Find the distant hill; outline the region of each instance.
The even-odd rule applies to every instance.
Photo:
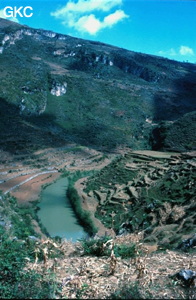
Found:
[[[0,75],[1,83],[0,88],[1,110],[1,148],[11,151],[19,149],[31,151],[32,147],[32,140],[34,140],[34,148],[63,142],[69,140],[104,150],[114,150],[116,146],[126,145],[133,149],[166,149],[170,148],[179,151],[195,148],[195,134],[194,125],[184,115],[196,110],[195,96],[196,90],[196,65],[174,61],[164,58],[130,51],[102,43],[85,40],[40,29],[35,29],[2,19],[0,19]],[[165,135],[160,138],[159,129],[163,121],[167,123]],[[184,121],[186,124],[186,135],[190,135],[188,146],[183,134]],[[178,135],[177,139],[173,139],[173,134],[177,128]],[[13,136],[15,140],[15,145],[13,149]]]

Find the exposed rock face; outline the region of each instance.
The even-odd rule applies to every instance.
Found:
[[[139,197],[139,195],[135,187],[134,186],[130,186],[129,185],[128,190],[132,196],[136,199],[140,198]]]
[[[166,134],[173,137],[166,140],[164,128],[157,131],[157,127],[162,120],[174,121],[184,114],[195,110],[195,65],[172,61],[159,57],[138,53],[98,42],[85,40],[40,29],[35,29],[5,20],[0,18],[0,55],[1,59],[0,74],[1,83],[0,90],[0,97],[8,103],[17,107],[22,116],[40,115],[46,111],[59,120],[54,126],[59,126],[61,132],[64,124],[70,120],[69,131],[65,130],[64,134],[85,144],[90,143],[109,149],[121,145],[127,145],[133,149],[159,149],[163,146],[169,145],[169,149],[175,150],[177,144],[177,149],[194,149],[194,116],[186,122],[188,126],[182,126],[184,121],[176,123],[174,130],[166,130]],[[141,179],[147,185],[151,186],[151,180],[155,180],[160,174],[153,173]],[[56,97],[62,96],[66,94],[61,103],[53,110]],[[50,122],[48,113],[44,122]],[[191,139],[186,138],[191,129]],[[78,100],[76,109],[74,98]],[[185,129],[176,131],[177,127]],[[69,93],[65,93],[69,85]],[[122,193],[119,197],[123,199]]]
[[[6,41],[10,40],[10,36],[6,34],[3,39],[2,41],[2,45],[3,45],[7,42]]]
[[[56,37],[56,33],[55,33],[51,31],[43,31],[43,35],[47,36],[48,37],[52,38]]]
[[[17,40],[21,40],[25,35],[30,36],[34,36],[35,39],[42,39],[42,36],[46,36],[47,37],[52,38],[56,37],[57,34],[53,32],[49,31],[45,31],[32,29],[28,28],[23,28],[14,32],[8,33],[10,34],[5,34],[2,41],[2,45],[4,45],[6,44],[7,46],[15,44],[16,39]]]
[[[52,93],[50,94],[57,96],[61,96],[65,94],[67,89],[67,84],[65,81],[63,84],[57,83],[53,84],[53,86],[50,92]]]

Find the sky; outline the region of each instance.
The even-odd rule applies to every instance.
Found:
[[[161,56],[175,60],[196,63],[196,1],[186,0],[55,0],[51,1],[45,0],[0,0],[0,17],[8,19],[35,28],[44,29],[85,39],[98,41],[130,50],[143,53]],[[24,7],[15,16],[13,13],[13,7],[19,8]],[[26,9],[26,17],[23,10],[26,6],[31,7]],[[8,9],[4,10],[7,6],[12,7]],[[32,13],[32,16],[28,16]]]

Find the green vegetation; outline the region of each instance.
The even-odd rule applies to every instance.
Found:
[[[27,265],[30,262],[34,262],[36,258],[36,253],[38,253],[38,260],[43,259],[43,251],[37,252],[38,246],[37,242],[38,238],[32,226],[32,218],[30,215],[30,211],[18,207],[15,199],[9,195],[5,196],[0,196],[1,205],[0,214],[1,219],[0,230],[0,238],[1,242],[0,249],[0,298],[7,299],[40,299],[53,299],[57,291],[58,286],[55,282],[52,272],[49,279],[43,278],[42,274],[38,273],[34,270],[29,269]]]
[[[141,293],[141,287],[138,286],[140,285],[136,282],[129,285],[125,285],[120,288],[119,288],[113,293],[112,293],[108,299],[153,299],[152,295],[150,295],[146,293]]]
[[[121,257],[123,259],[132,258],[136,256],[136,245],[133,243],[129,244],[124,244],[118,245],[115,247],[114,245],[114,252],[116,255],[116,257]]]
[[[177,62],[163,58],[133,52],[96,42],[77,39],[68,36],[56,35],[55,39],[46,36],[44,31],[28,28],[31,35],[16,31],[25,28],[21,25],[0,19],[0,45],[6,33],[12,38],[5,42],[3,52],[0,56],[0,99],[1,103],[0,120],[0,150],[8,152],[13,159],[25,166],[41,168],[52,163],[33,153],[37,150],[56,148],[70,153],[88,155],[85,146],[101,150],[103,156],[88,157],[93,163],[99,163],[110,153],[127,146],[132,149],[149,149],[182,152],[195,150],[195,82],[196,78],[195,65]],[[157,274],[165,274],[166,270],[164,258],[156,261],[152,278],[148,272],[151,268],[150,263],[142,253],[138,255],[137,245],[132,240],[132,235],[126,243],[118,243],[110,237],[82,239],[78,245],[64,244],[61,238],[41,240],[34,227],[32,220],[37,220],[35,207],[18,207],[16,199],[8,195],[0,195],[0,298],[36,299],[73,298],[87,298],[88,293],[99,296],[99,286],[111,279],[113,287],[112,299],[149,299],[154,297],[146,292],[144,286],[151,291],[156,290],[156,296],[164,289],[173,289],[172,299],[176,296],[189,297],[189,292],[180,294],[176,293],[177,281],[170,284]],[[156,244],[160,250],[175,248],[184,238],[195,233],[196,226],[195,181],[195,158],[189,154],[172,154],[167,157],[151,156],[147,154],[127,153],[123,156],[119,156],[108,166],[97,172],[77,172],[73,175],[65,169],[60,170],[63,176],[69,176],[69,185],[67,195],[81,224],[92,237],[97,231],[89,213],[83,210],[80,198],[74,186],[77,179],[89,175],[85,192],[96,199],[98,204],[96,215],[106,227],[114,229],[117,234],[144,233],[143,243]],[[171,272],[180,265],[193,266],[190,257],[195,250],[190,248],[188,256],[177,253],[173,258],[173,267],[170,254],[163,252]],[[66,93],[58,97],[50,93],[51,89],[62,85],[67,84]],[[7,158],[1,157],[1,163],[7,167]],[[155,285],[160,278],[161,286]],[[78,146],[68,147],[76,142]],[[55,54],[60,49],[62,54]],[[139,280],[134,282],[135,275]]]
[[[8,217],[10,223],[11,231],[13,235],[18,236],[16,237],[20,239],[22,238],[26,238],[31,235],[35,235],[35,231],[33,226],[32,225],[31,220],[36,218],[36,213],[34,208],[32,207],[28,207],[19,208],[17,202],[15,198],[8,195],[8,196],[0,196],[1,197],[2,197],[1,202],[1,211],[2,217],[3,219]],[[12,224],[14,224],[14,226],[11,225]]]
[[[90,178],[89,178],[87,186],[85,191],[88,192],[91,190],[99,189],[102,186],[106,188],[109,188],[112,183],[112,186],[118,183],[121,184],[133,179],[135,175],[135,171],[130,170],[126,170],[124,167],[124,161],[121,156],[119,156],[113,160],[110,164],[100,171]]]
[[[75,183],[79,178],[84,177],[84,173],[77,171],[74,176],[70,176],[69,179],[69,185],[67,191],[67,195],[68,199],[69,199],[74,211],[75,212],[79,222],[90,235],[96,234],[97,230],[91,218],[90,213],[91,212],[84,211],[81,204],[81,200],[74,186]]]
[[[154,136],[152,139],[153,143],[152,147],[156,150],[157,149],[166,149],[172,151],[189,151],[195,149],[196,149],[196,132],[195,128],[196,120],[196,111],[189,113],[180,118],[173,123],[171,124],[166,122],[162,122],[153,132]]]
[[[83,210],[80,203],[81,201],[76,190],[75,190],[73,186],[69,186],[67,191],[67,195],[70,200],[71,203],[74,211],[76,214],[78,218],[79,222],[90,235],[95,234],[97,231],[91,219],[90,214],[89,212]]]
[[[103,237],[102,238],[96,239],[92,239],[86,240],[88,239],[82,239],[81,242],[83,249],[83,255],[90,255],[99,257],[102,256],[110,256],[112,251],[111,246],[112,237]],[[127,258],[132,258],[136,256],[136,245],[133,243],[127,244],[123,244],[119,245],[115,243],[115,239],[114,242],[114,254],[116,257]]]
[[[64,299],[72,297],[76,299],[91,298],[103,298],[99,295],[105,295],[106,299],[159,299],[159,293],[163,294],[163,288],[171,297],[194,299],[195,293],[193,289],[179,287],[175,280],[171,281],[170,277],[157,275],[157,270],[154,272],[155,280],[151,282],[151,274],[142,272],[151,268],[151,261],[146,260],[146,256],[138,252],[140,244],[125,240],[123,244],[120,240],[109,237],[105,237],[98,239],[81,240],[80,245],[72,245],[69,243],[64,244],[56,240],[48,239],[44,241],[37,239],[36,233],[32,239],[23,229],[16,234],[18,225],[14,220],[20,219],[21,223],[21,228],[24,227],[30,232],[32,232],[32,226],[29,222],[23,221],[23,208],[18,208],[14,198],[8,195],[0,197],[1,204],[0,211],[0,254],[1,258],[0,263],[0,298],[5,299]],[[155,269],[162,267],[165,271],[165,266],[163,262],[152,260]],[[181,263],[185,263],[184,253],[182,257],[178,256]],[[190,256],[188,256],[186,262],[191,264]],[[135,272],[137,275],[137,280],[133,280]],[[118,283],[114,285],[115,278],[118,279]],[[167,258],[171,262],[171,257],[167,254]],[[103,291],[103,284],[107,290]],[[16,215],[14,219],[12,219],[12,215]],[[70,248],[73,254],[70,255]],[[126,258],[135,258],[131,260]],[[172,268],[172,272],[176,268]]]
[[[0,57],[0,77],[1,81],[0,94],[2,104],[0,124],[2,139],[12,135],[21,141],[14,144],[14,149],[32,152],[37,147],[61,145],[68,140],[76,142],[81,145],[85,145],[98,148],[105,151],[110,151],[121,145],[125,145],[135,149],[149,149],[153,146],[159,148],[159,138],[156,133],[161,121],[175,121],[185,114],[195,110],[195,66],[166,59],[120,49],[107,45],[64,36],[65,40],[60,39],[58,34],[55,39],[46,36],[43,30],[29,29],[32,35],[22,34],[11,46],[7,40],[4,46],[4,50]],[[175,128],[167,131],[168,137],[165,141],[165,147],[178,150],[184,149],[192,149],[196,146],[189,139],[184,141],[185,134],[179,130],[180,142],[177,137],[172,141],[171,136],[175,132]],[[12,24],[1,26],[1,41],[7,32],[14,40],[17,29],[23,27]],[[51,88],[67,84],[66,93],[58,97],[51,94]],[[13,151],[13,144],[9,141],[5,146],[9,151]],[[187,122],[186,133],[192,132],[192,125]],[[175,91],[166,89],[169,83],[175,87]],[[181,129],[185,128],[183,121],[178,124]],[[62,54],[56,55],[57,50],[63,50]],[[12,126],[15,121],[18,126]],[[81,43],[81,47],[76,46]]]
[[[83,249],[83,255],[91,255],[100,257],[101,256],[108,256],[112,253],[111,252],[108,248],[109,247],[104,247],[104,244],[111,239],[109,238],[111,237],[104,237],[100,239],[82,239],[81,242]]]
[[[1,254],[0,267],[0,298],[9,299],[25,299],[48,299],[49,296],[51,300],[52,298],[53,292],[50,284],[43,279],[41,275],[32,270],[25,271],[25,267],[28,259],[32,259],[34,249],[33,245],[31,246],[23,244],[16,240],[10,240],[10,236],[1,230],[0,235],[1,239],[0,256]]]
[[[144,241],[150,243],[157,243],[163,248],[175,248],[184,236],[194,234],[195,230],[195,203],[194,199],[195,191],[194,183],[196,179],[195,174],[195,159],[185,155],[168,158],[161,158],[130,153],[117,159],[93,176],[88,179],[85,191],[86,193],[93,192],[93,197],[97,198],[98,204],[95,216],[100,219],[106,227],[113,228],[117,234],[139,231],[145,230]],[[188,160],[189,166],[187,164]]]

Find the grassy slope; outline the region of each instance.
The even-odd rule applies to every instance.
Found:
[[[19,110],[15,115],[20,111],[23,103],[25,107],[21,114],[21,118],[27,118],[32,126],[37,125],[43,133],[43,137],[46,131],[60,135],[62,139],[70,139],[83,144],[110,150],[121,144],[127,145],[134,149],[148,149],[152,148],[151,132],[161,120],[176,120],[185,113],[194,110],[194,95],[195,91],[194,82],[195,74],[194,70],[195,66],[176,62],[154,56],[140,54],[99,43],[76,39],[67,36],[65,41],[54,38],[48,38],[40,32],[32,29],[33,36],[23,35],[22,39],[18,40],[12,45],[5,44],[4,52],[0,57],[0,74],[1,80],[0,95],[9,105],[14,104]],[[67,82],[67,93],[61,97],[57,97],[50,94],[51,87],[54,82],[59,83]],[[17,28],[1,26],[2,38],[7,30],[13,36]],[[59,49],[65,52],[61,55],[53,55],[54,51]],[[146,122],[147,117],[152,123]],[[113,67],[109,63],[113,61]],[[39,113],[45,109],[44,113]],[[38,34],[39,38],[34,34]]]
[[[196,111],[189,113],[180,118],[171,124],[171,123],[164,122],[159,126],[155,129],[154,129],[152,133],[155,138],[153,140],[152,145],[153,143],[153,148],[154,150],[158,149],[162,149],[164,150],[166,149],[170,151],[187,151],[191,150],[196,149],[196,126],[195,128],[196,120]]]

